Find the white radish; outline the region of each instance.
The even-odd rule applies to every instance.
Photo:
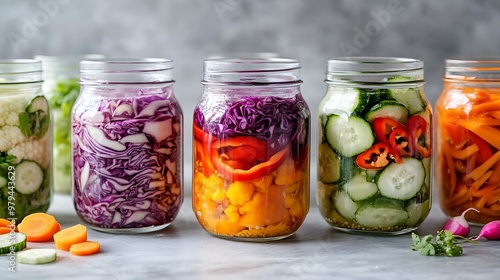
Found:
[[[462,237],[466,237],[468,236],[470,232],[470,228],[469,224],[465,218],[465,215],[468,211],[473,210],[479,213],[480,212],[476,209],[474,208],[470,208],[466,210],[459,216],[454,217],[447,221],[444,225],[442,229],[450,231],[453,235],[462,236]]]

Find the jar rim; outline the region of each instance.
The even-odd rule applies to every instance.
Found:
[[[351,84],[379,84],[424,83],[424,65],[423,61],[415,58],[393,57],[360,56],[358,57],[339,57],[327,60],[326,83]],[[405,77],[402,79],[393,79],[396,77]]]
[[[30,59],[0,59],[0,84],[33,83],[42,82],[42,66],[40,60]]]
[[[301,83],[300,76],[300,63],[297,59],[276,57],[224,57],[222,58],[209,58],[204,61],[204,78],[201,84],[206,84],[251,85],[293,83]]]
[[[443,80],[448,81],[479,83],[480,82],[500,82],[500,57],[491,56],[491,57],[483,56],[485,57],[462,57],[450,58],[445,60],[445,71]]]
[[[174,81],[172,73],[174,68],[173,64],[173,60],[162,58],[115,58],[111,59],[87,60],[80,61],[80,83],[83,84],[126,84],[149,83],[169,83]]]
[[[47,71],[79,71],[79,62],[86,60],[100,60],[105,59],[105,56],[100,54],[71,54],[67,55],[37,55],[33,58],[42,62],[42,67],[44,72]]]

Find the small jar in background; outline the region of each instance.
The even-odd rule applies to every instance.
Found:
[[[84,61],[80,62],[81,80],[81,92],[73,107],[71,124],[72,128],[73,199],[78,216],[96,230],[111,232],[138,233],[159,230],[168,226],[175,219],[183,200],[182,182],[183,178],[182,139],[182,113],[172,88],[174,81],[172,76],[173,62],[168,59],[122,59],[95,61]]]
[[[365,232],[391,235],[405,233],[416,229],[426,219],[431,207],[431,194],[432,108],[423,91],[424,78],[422,61],[406,58],[362,57],[347,57],[327,61],[327,93],[319,105],[318,118],[318,187],[317,198],[321,214],[326,221],[337,229],[349,232]]]
[[[443,91],[436,103],[436,147],[435,168],[437,192],[442,210],[447,216],[457,216],[469,208],[474,208],[481,212],[469,211],[466,215],[467,220],[472,223],[483,224],[500,219],[500,58],[489,58],[480,60],[466,59],[446,59],[446,66]]]
[[[64,193],[69,194],[71,191],[71,172],[71,142],[70,138],[71,130],[71,109],[80,91],[79,81],[79,62],[83,60],[98,59],[104,59],[103,55],[83,55],[61,56],[51,56],[39,55],[34,58],[42,62],[43,74],[43,91],[49,102],[53,119],[53,163],[54,191],[58,193]]]
[[[230,239],[250,241],[278,240],[292,235],[300,226],[304,220],[309,208],[309,166],[310,112],[300,90],[299,62],[293,59],[271,58],[222,58],[205,60],[204,71],[204,93],[194,112],[193,135],[193,209],[200,224],[209,233],[215,236]]]
[[[26,215],[38,212],[47,212],[52,199],[51,138],[51,115],[48,102],[42,91],[42,66],[40,61],[29,59],[15,59],[11,60],[0,60],[0,217],[10,219],[16,219],[19,224]]]

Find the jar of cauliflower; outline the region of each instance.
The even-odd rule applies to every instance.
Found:
[[[42,93],[42,70],[40,61],[28,59],[0,60],[0,218],[21,221],[26,215],[37,212],[46,212],[50,205],[52,192],[51,177],[51,124],[49,106],[47,100]]]

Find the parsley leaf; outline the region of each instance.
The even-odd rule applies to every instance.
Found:
[[[463,251],[455,237],[450,231],[442,230],[437,232],[435,240],[433,235],[427,235],[421,238],[413,232],[412,237],[413,243],[410,248],[414,251],[418,251],[421,255],[428,256],[442,256],[442,255],[450,257],[462,255]]]

